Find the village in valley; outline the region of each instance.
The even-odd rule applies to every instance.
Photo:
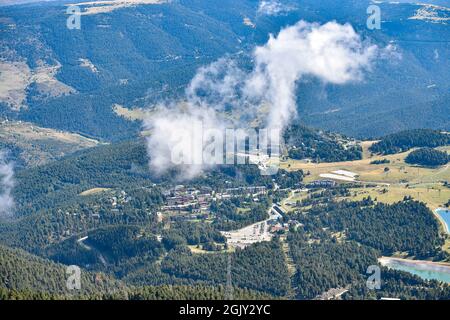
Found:
[[[304,174],[303,181],[298,181],[294,188],[281,188],[275,183],[272,190],[263,185],[244,186],[215,189],[208,186],[177,185],[163,189],[164,203],[157,212],[149,211],[148,215],[156,215],[157,221],[169,228],[171,223],[180,222],[201,222],[212,223],[215,217],[211,209],[212,205],[228,200],[239,199],[240,207],[237,213],[244,214],[250,211],[252,206],[268,199],[276,192],[283,195],[280,200],[270,204],[267,210],[267,218],[233,230],[221,231],[226,240],[228,250],[241,249],[258,242],[271,240],[274,236],[286,234],[292,228],[296,228],[301,224],[289,214],[302,207],[308,207],[308,199],[327,190],[338,190],[335,200],[361,200],[367,197],[383,202],[392,203],[402,200],[406,195],[425,202],[432,211],[444,205],[450,197],[450,190],[445,184],[449,179],[448,165],[442,168],[419,168],[405,164],[404,159],[409,152],[384,156],[370,154],[367,149],[373,142],[362,142],[364,156],[362,160],[331,163],[316,163],[306,160],[283,159],[279,165],[288,172],[302,170]],[[123,190],[118,191],[105,188],[96,188],[80,193],[85,196],[97,193],[105,193],[106,201],[111,213],[120,214],[121,208],[133,199]],[[90,216],[99,219],[101,214],[95,211]],[[199,247],[194,252],[208,252]],[[389,163],[381,165],[376,162],[382,160]],[[446,243],[445,249],[449,250],[450,244]],[[154,184],[149,190],[158,186]]]
[[[210,208],[212,202],[235,198],[242,198],[257,204],[261,197],[266,197],[268,191],[265,186],[253,186],[228,188],[220,192],[216,192],[209,188],[199,188],[201,189],[187,188],[182,185],[178,185],[174,189],[165,191],[166,199],[166,203],[157,214],[162,219],[169,219],[172,221],[196,221],[201,220],[205,221],[212,220]],[[280,205],[273,204],[268,211],[269,218],[244,227],[240,229],[231,231],[221,231],[227,240],[227,244],[229,248],[243,248],[254,243],[262,241],[270,241],[274,234],[288,230],[290,226],[299,224],[296,220],[290,220],[286,223],[282,223],[281,219],[286,212]],[[284,191],[291,192],[290,188]]]

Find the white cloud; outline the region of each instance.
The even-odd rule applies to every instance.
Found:
[[[11,211],[14,206],[14,201],[12,195],[12,190],[14,186],[14,177],[13,179],[14,173],[13,164],[7,161],[6,157],[6,153],[4,151],[0,151],[0,217],[9,216],[11,215]]]
[[[342,84],[351,81],[361,80],[363,71],[370,68],[371,62],[377,52],[377,47],[364,44],[360,37],[349,24],[342,25],[335,22],[330,22],[323,25],[309,23],[301,21],[296,24],[281,30],[277,37],[271,35],[268,41],[264,46],[258,47],[254,50],[255,66],[254,70],[247,83],[245,92],[248,96],[258,100],[264,100],[270,104],[270,113],[268,121],[268,127],[275,127],[284,128],[296,114],[295,92],[296,82],[304,76],[308,75],[316,77],[327,83]]]
[[[276,0],[262,0],[264,1],[260,1],[258,9],[258,14],[273,16],[288,12],[294,9],[292,6],[285,5],[280,2]]]
[[[199,69],[187,88],[186,93],[187,100],[196,105],[200,105],[212,107],[216,110],[221,110],[225,109],[227,105],[235,105],[239,98],[239,89],[246,74],[236,66],[235,61],[227,58],[222,58],[217,61],[209,65]]]
[[[184,180],[190,179],[198,175],[209,166],[205,159],[207,143],[214,135],[217,131],[221,136],[225,128],[223,120],[219,120],[214,109],[191,104],[190,102],[183,104],[182,110],[177,106],[162,106],[158,107],[156,113],[144,121],[144,128],[151,131],[151,136],[147,138],[147,146],[150,157],[150,167],[156,174],[162,174],[172,168],[182,165],[183,167],[178,177],[179,179]]]
[[[394,42],[390,43],[385,47],[379,50],[378,54],[378,58],[381,60],[387,60],[391,62],[391,63],[395,63],[401,60],[402,60],[403,56],[400,49]]]
[[[222,58],[208,66],[200,68],[187,88],[183,113],[179,108],[169,107],[160,107],[156,115],[152,114],[145,122],[145,128],[152,130],[152,134],[148,139],[148,148],[151,159],[150,165],[157,172],[162,173],[173,166],[173,149],[175,145],[178,151],[191,152],[193,157],[198,156],[195,144],[187,138],[193,135],[188,133],[195,131],[200,122],[205,128],[223,129],[227,126],[220,115],[229,107],[237,111],[247,119],[253,119],[262,114],[262,105],[269,106],[269,112],[264,125],[269,129],[284,129],[296,115],[296,91],[297,83],[303,76],[313,76],[327,83],[340,84],[361,80],[365,70],[370,69],[371,63],[378,51],[376,46],[365,44],[349,23],[342,25],[335,22],[330,22],[323,25],[301,21],[296,24],[281,30],[277,36],[271,35],[266,44],[255,48],[253,55],[254,65],[252,71],[246,72],[239,68],[233,60]],[[192,177],[200,173],[204,167],[200,166],[186,166],[185,177]],[[249,125],[234,119],[234,126],[242,128]]]

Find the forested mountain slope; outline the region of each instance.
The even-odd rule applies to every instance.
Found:
[[[379,46],[383,53],[361,82],[343,86],[325,85],[314,79],[307,79],[298,85],[297,103],[302,121],[313,126],[354,136],[374,136],[406,129],[423,127],[449,129],[449,100],[448,91],[450,62],[448,45],[449,31],[446,24],[425,19],[411,19],[419,9],[429,10],[425,5],[389,3],[379,3],[383,21],[381,30],[368,30],[366,26],[368,1],[345,0],[338,4],[334,1],[294,0],[283,2],[285,8],[277,13],[266,13],[259,8],[260,2],[255,0],[200,1],[192,0],[180,0],[164,3],[128,7],[101,14],[83,15],[81,30],[66,29],[65,4],[58,2],[34,5],[3,7],[0,14],[0,29],[2,33],[0,44],[1,69],[10,79],[11,90],[0,93],[0,111],[3,116],[25,120],[47,127],[82,133],[106,140],[120,140],[135,135],[140,129],[140,124],[117,115],[112,108],[116,103],[128,108],[151,107],[156,103],[176,100],[199,68],[225,56],[233,58],[245,68],[249,66],[249,57],[254,47],[265,43],[270,33],[276,34],[280,29],[301,20],[323,23],[334,20],[340,23],[350,23],[363,38]],[[437,8],[437,15],[445,15],[447,8]]]

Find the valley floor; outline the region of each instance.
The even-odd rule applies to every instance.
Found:
[[[424,202],[433,212],[450,200],[450,188],[444,185],[445,181],[450,181],[450,170],[449,165],[433,168],[422,167],[408,164],[404,161],[406,157],[412,150],[402,153],[383,156],[370,154],[369,147],[377,141],[365,141],[361,143],[363,150],[363,160],[325,163],[314,163],[291,159],[281,162],[281,168],[288,170],[303,170],[306,174],[305,183],[326,179],[334,180],[339,183],[353,183],[357,186],[350,189],[352,195],[338,199],[357,201],[369,196],[377,201],[390,204],[400,201],[408,197]],[[283,207],[287,210],[293,209],[289,205],[305,198],[307,194],[301,192],[293,194],[283,202]],[[372,161],[388,159],[390,163],[380,164],[371,164]],[[450,253],[450,239],[447,239],[443,249]],[[345,172],[356,173],[354,180],[348,177]],[[450,153],[450,146],[436,148]],[[437,217],[442,226],[442,232],[446,231],[445,224]]]

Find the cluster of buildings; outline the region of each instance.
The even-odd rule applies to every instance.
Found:
[[[293,219],[283,223],[278,220],[270,220],[268,221],[269,231],[270,233],[274,234],[282,232],[286,232],[289,231],[290,227],[292,227],[296,228],[302,224],[296,220]]]
[[[166,198],[166,204],[160,210],[167,211],[186,211],[196,213],[208,213],[211,202],[216,200],[233,198],[234,197],[244,197],[242,196],[252,197],[253,201],[259,201],[258,196],[267,194],[267,190],[265,186],[251,186],[231,188],[224,189],[223,191],[217,192],[208,187],[194,188],[187,188],[180,184],[171,190],[167,190],[163,193]]]
[[[268,227],[268,231],[272,234],[275,234],[281,232],[286,232],[292,227],[296,228],[301,225],[298,221],[298,220],[293,219],[289,219],[286,223],[281,221],[284,215],[285,217],[286,215],[286,211],[278,205],[276,204],[272,206],[270,219],[267,222]]]
[[[163,192],[164,196],[166,197],[166,201],[165,205],[161,207],[161,210],[172,211],[181,211],[200,212],[204,212],[209,210],[209,206],[213,198],[213,192],[211,188],[203,187],[198,189],[194,188],[187,188],[182,185],[179,185],[174,188]]]
[[[316,180],[311,182],[306,185],[306,188],[312,189],[317,188],[331,188],[336,186],[337,184],[337,182],[333,180],[327,179],[323,179],[321,180]]]
[[[132,200],[123,189],[115,196],[113,196],[109,198],[109,200],[113,209],[110,211],[114,212],[116,209],[118,212],[117,206],[120,205],[127,203]]]

